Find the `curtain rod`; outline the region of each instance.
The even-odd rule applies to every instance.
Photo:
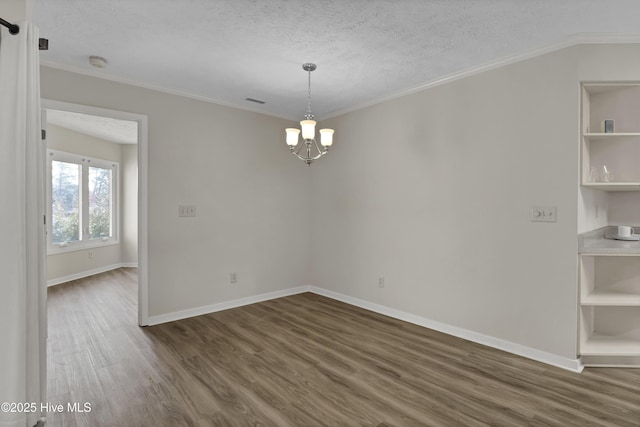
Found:
[[[10,34],[15,35],[19,33],[20,29],[19,25],[9,23],[9,22],[1,18],[0,19],[0,25],[2,25],[8,28],[10,33]]]
[[[5,20],[1,18],[0,19],[0,25],[2,25],[8,28],[9,29],[9,33],[13,35],[19,34],[20,28],[17,24],[12,24]],[[39,38],[39,50],[48,50],[48,39],[44,38]]]

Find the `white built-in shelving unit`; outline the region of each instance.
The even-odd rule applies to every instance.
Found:
[[[582,150],[581,185],[607,191],[640,191],[640,169],[637,164],[640,159],[640,83],[585,83],[582,87]],[[605,120],[614,120],[614,133],[601,133],[601,123]],[[605,164],[614,175],[613,180],[605,183],[600,175]]]
[[[591,233],[587,244],[581,243],[579,258],[579,289],[580,299],[579,354],[585,365],[604,366],[627,366],[640,364],[640,242],[627,242],[605,239],[606,230],[599,235]],[[637,197],[640,190],[640,82],[600,82],[582,84],[581,156],[581,185],[589,189],[608,192],[627,192],[622,197]],[[601,133],[602,120],[614,120],[614,133]],[[604,181],[600,175],[605,165],[615,176],[611,181]]]
[[[593,248],[589,252],[580,254],[580,309],[581,313],[580,338],[580,356],[640,356],[640,251],[636,254],[613,254]]]

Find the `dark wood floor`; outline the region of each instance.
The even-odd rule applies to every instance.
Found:
[[[586,369],[582,375],[568,372],[373,313],[310,293],[297,295],[153,327],[136,327],[136,269],[120,269],[49,289],[49,401],[55,403],[91,403],[91,412],[49,414],[47,426],[354,426],[640,426],[640,369]]]

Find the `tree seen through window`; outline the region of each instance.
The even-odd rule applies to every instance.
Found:
[[[58,161],[52,161],[52,241],[56,244],[77,241],[80,239],[80,187],[81,167],[77,164]]]
[[[88,184],[89,194],[89,239],[95,239],[102,238],[111,236],[111,176],[112,170],[98,167],[89,167],[89,180]]]

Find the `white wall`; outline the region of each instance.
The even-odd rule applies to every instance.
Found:
[[[43,67],[41,77],[43,98],[149,115],[148,165],[149,229],[149,315],[153,316],[293,287],[308,283],[309,235],[306,226],[310,212],[309,169],[290,155],[284,141],[284,129],[293,123],[266,116],[118,83]],[[197,205],[197,218],[177,218],[180,203]],[[229,272],[238,272],[238,284],[228,284]]]
[[[572,359],[576,358],[577,281],[577,211],[579,90],[576,71],[577,49],[567,49],[469,77],[345,115],[323,124],[335,128],[335,150],[313,170],[313,223],[312,252],[315,261],[311,279],[317,286],[461,328]],[[558,223],[534,223],[529,220],[531,206],[558,206]],[[378,288],[378,276],[385,276],[385,288]]]
[[[573,47],[507,66],[338,117],[324,125],[336,128],[334,152],[314,168],[312,182],[314,223],[323,224],[312,233],[313,283],[337,292],[492,337],[572,359],[577,355],[577,246],[578,218],[582,232],[620,219],[640,225],[639,205],[622,206],[622,202],[597,192],[579,190],[579,85],[582,80],[640,80],[640,57],[637,45],[593,45]],[[529,211],[534,204],[558,206],[558,223],[550,224],[529,222]],[[383,290],[376,285],[379,276],[386,277]],[[596,219],[595,205],[601,208]]]
[[[138,261],[138,172],[137,145],[128,144],[121,146],[121,172],[123,183],[127,183],[121,187],[121,197],[122,201],[121,208],[121,259],[123,264],[130,266],[136,266]]]
[[[121,245],[118,244],[49,255],[47,259],[47,279],[56,283],[62,278],[74,277],[83,273],[102,269],[109,266],[118,265],[122,262],[121,251]],[[47,147],[53,149],[92,157],[122,163],[121,145],[51,124],[47,124]],[[120,171],[121,189],[126,187],[128,183],[122,179],[123,175]],[[122,196],[118,204],[122,205]],[[93,254],[89,258],[89,252]]]
[[[0,4],[0,17],[12,23],[17,23],[22,20],[30,19],[32,8],[32,0],[3,0]]]

